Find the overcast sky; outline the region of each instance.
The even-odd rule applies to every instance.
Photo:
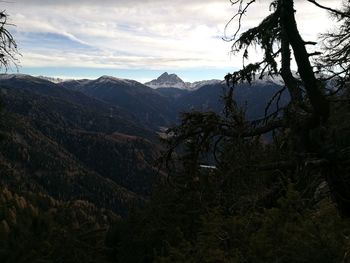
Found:
[[[176,73],[187,81],[217,78],[222,79],[227,72],[235,70],[241,66],[241,58],[230,55],[231,44],[222,40],[225,25],[237,8],[231,5],[229,0],[35,0],[8,0],[3,2],[0,0],[0,9],[5,10],[10,16],[10,22],[17,26],[9,29],[14,34],[22,54],[20,72],[25,73],[70,78],[93,78],[103,75],[107,75],[144,81],[152,79],[165,71]],[[334,24],[325,11],[316,9],[305,0],[298,0],[296,7],[299,27],[305,40],[316,40],[318,34],[331,28]],[[255,25],[269,12],[269,0],[260,0],[250,9],[245,18],[244,28]],[[318,0],[323,4],[327,4],[335,8],[341,5],[342,0]],[[228,31],[229,35],[235,28],[236,24],[232,23]]]

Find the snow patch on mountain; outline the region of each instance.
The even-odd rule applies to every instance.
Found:
[[[285,85],[283,79],[281,75],[276,75],[272,76],[268,75],[269,76],[265,76],[261,79],[258,78],[253,81],[252,80],[252,85],[259,85],[268,83],[275,84],[279,86]]]
[[[51,77],[43,76],[37,76],[37,78],[49,81],[56,84],[66,81],[64,79]]]
[[[191,83],[188,83],[188,89],[191,90],[195,90],[199,89],[204,86],[209,85],[213,85],[221,83],[223,83],[223,81],[215,79],[211,79],[213,80],[207,80],[199,81]]]
[[[141,83],[134,80],[118,78],[117,77],[109,76],[108,76],[105,75],[95,80],[93,80],[94,83],[103,84],[108,84],[112,85],[121,84],[129,86],[137,86],[142,85]]]
[[[6,74],[0,74],[0,79],[4,80],[15,79],[13,78],[22,79],[33,79],[35,78],[29,75],[23,74],[10,74],[4,73]]]
[[[130,81],[129,81],[125,79],[118,78],[110,76],[109,76],[106,75],[102,76],[96,80],[96,82],[101,83],[121,83],[130,84]]]
[[[0,74],[0,80],[21,80],[30,82],[35,83],[49,82],[57,84],[58,83],[62,82],[64,80],[57,82],[59,81],[55,82],[51,79],[50,81],[50,78],[39,76],[41,77],[35,77],[27,74],[23,74],[19,73],[11,74],[3,73],[5,74]]]

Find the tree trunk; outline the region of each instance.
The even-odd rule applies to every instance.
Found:
[[[283,32],[284,32],[293,50],[299,73],[307,94],[309,100],[313,109],[313,115],[310,122],[305,122],[305,130],[309,131],[315,128],[321,128],[320,125],[328,120],[330,113],[330,106],[322,90],[322,83],[316,79],[314,72],[309,59],[309,55],[306,49],[305,44],[298,30],[295,18],[294,1],[292,0],[280,0],[281,8],[281,16],[280,18],[282,30],[282,50],[288,57],[287,44],[283,42]],[[349,171],[348,167],[337,159],[337,161],[333,161],[329,160],[330,164],[326,167],[322,168],[322,172],[324,175],[330,188],[331,196],[336,204],[341,215],[345,217],[350,217],[350,188]],[[333,158],[327,158],[327,152],[322,152],[321,148],[326,149],[327,143],[330,147],[333,141],[321,140],[315,146],[320,155],[326,156],[327,160]],[[285,68],[284,71],[282,69],[282,75],[286,82],[286,85],[291,85],[292,89],[294,89],[294,84],[291,80],[288,72]],[[294,90],[291,90],[291,95],[292,99],[296,99],[297,94],[294,94]],[[282,61],[283,66],[288,66],[288,61]]]
[[[309,99],[314,111],[314,115],[316,122],[317,120],[316,126],[321,121],[326,122],[329,116],[329,103],[326,99],[321,88],[321,83],[317,80],[315,76],[309,59],[309,55],[306,49],[305,44],[298,30],[295,18],[294,1],[292,0],[281,0],[282,5],[281,8],[281,24],[285,31],[288,37],[288,39],[292,47],[298,68],[298,70],[306,90]]]

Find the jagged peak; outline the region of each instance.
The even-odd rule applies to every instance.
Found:
[[[144,84],[152,88],[172,88],[187,89],[187,86],[185,82],[179,77],[175,74],[174,73],[170,74],[167,72],[165,72],[158,77],[158,78]]]
[[[158,78],[162,77],[169,76],[168,72],[165,72],[158,77]]]
[[[216,84],[221,82],[223,81],[217,80],[208,80],[193,82],[194,83],[189,82],[185,82],[177,75],[173,73],[170,74],[167,72],[162,73],[158,78],[144,84],[150,87],[155,89],[160,88],[175,88],[189,90],[195,90],[200,88],[205,85],[211,85]]]

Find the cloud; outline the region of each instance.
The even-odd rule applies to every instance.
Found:
[[[23,67],[50,67],[65,66],[74,67],[81,66],[95,68],[146,68],[157,69],[176,68],[180,69],[206,67],[218,68],[241,67],[241,58],[229,56],[231,44],[223,41],[220,37],[224,35],[224,26],[236,10],[229,1],[221,0],[110,0],[99,1],[93,0],[76,1],[66,0],[17,0],[13,3],[2,3],[7,11],[11,16],[11,22],[17,25],[12,30],[16,37],[23,56],[22,63]],[[329,26],[329,20],[325,11],[315,9],[313,5],[304,0],[300,0],[296,3],[298,20],[303,36],[309,40],[315,40],[319,32],[326,30]],[[268,1],[261,0],[251,7],[244,20],[243,30],[258,23],[269,12]],[[335,6],[340,5],[341,0],[325,0],[319,2]],[[233,22],[228,29],[227,34],[232,34],[237,26]]]

